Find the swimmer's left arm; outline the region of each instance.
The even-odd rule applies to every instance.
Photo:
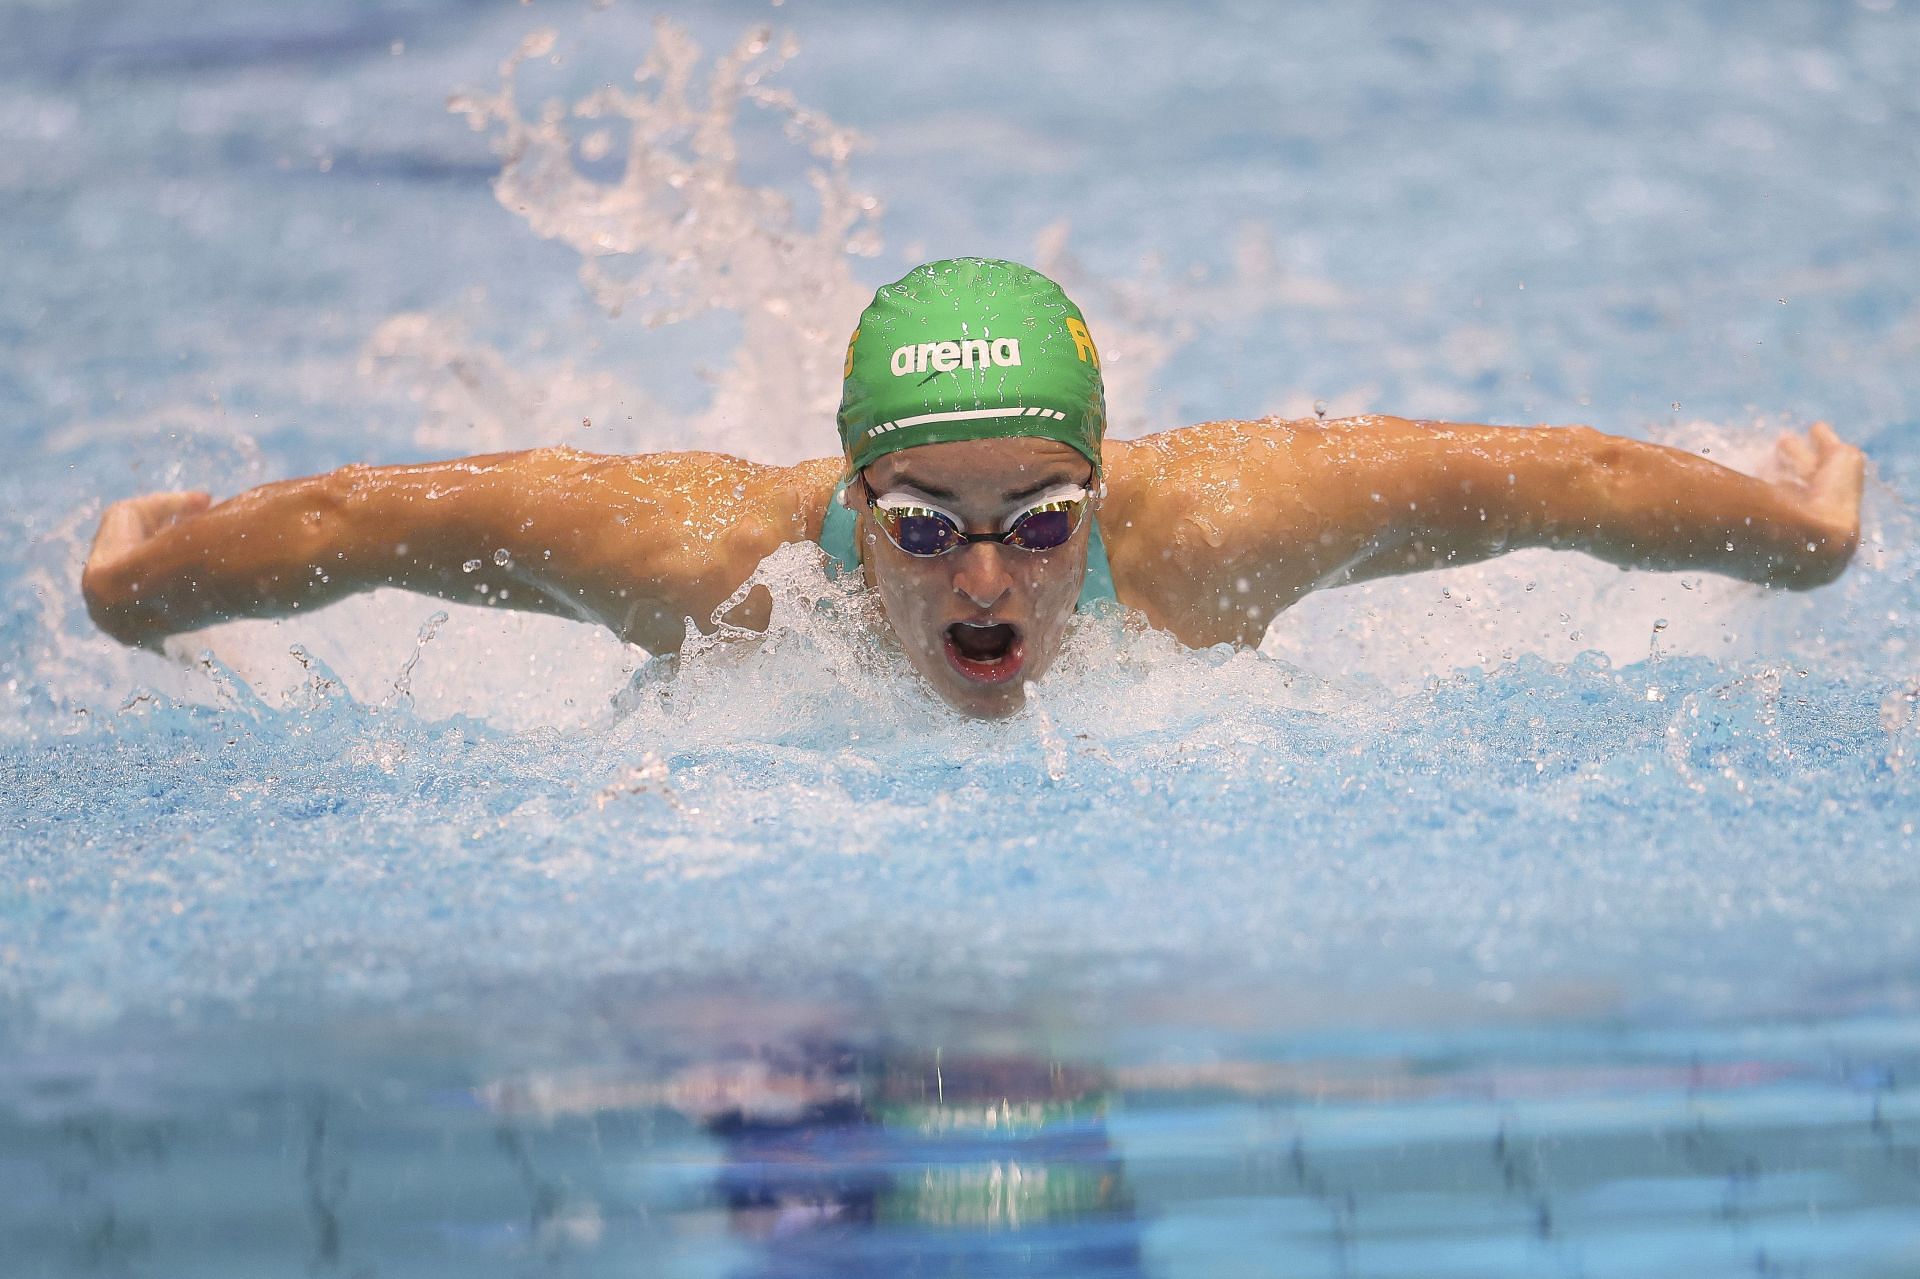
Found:
[[[1584,428],[1506,428],[1383,420],[1347,432],[1347,468],[1386,509],[1373,548],[1349,568],[1348,581],[1480,560],[1523,546],[1578,550],[1624,568],[1667,570],[1695,568],[1789,589],[1808,590],[1836,579],[1857,549],[1864,459],[1823,423],[1804,436],[1784,435],[1777,445],[1778,480],[1756,478],[1684,451]]]
[[[1328,422],[1217,422],[1125,444],[1109,442],[1111,496],[1102,511],[1119,597],[1189,644],[1258,643],[1274,616],[1313,589],[1486,559],[1525,546],[1580,550],[1626,568],[1697,568],[1794,589],[1809,589],[1837,578],[1858,545],[1863,458],[1824,425],[1779,442],[1779,480],[1751,477],[1686,452],[1583,428],[1518,428],[1363,418]]]

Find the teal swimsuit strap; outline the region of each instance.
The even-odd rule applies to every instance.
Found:
[[[1086,571],[1076,609],[1083,612],[1096,605],[1117,602],[1108,554],[1097,518],[1090,521]]]
[[[857,516],[840,498],[847,484],[843,481],[829,501],[819,543],[833,562],[837,576],[857,572],[859,563],[856,541]],[[1083,611],[1098,603],[1117,602],[1108,555],[1099,525],[1096,518],[1090,525],[1086,572],[1082,589],[1076,607]]]
[[[833,564],[832,576],[857,574],[859,563],[856,541],[857,529],[857,516],[849,507],[843,504],[842,497],[849,481],[844,479],[836,488],[827,506],[819,543]]]

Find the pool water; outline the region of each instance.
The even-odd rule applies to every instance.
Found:
[[[0,1252],[7,1275],[1912,1275],[1920,1263],[1920,560],[1916,551],[1920,17],[1911,4],[1148,6],[703,5],[667,16],[601,4],[74,4],[0,12],[0,425],[12,458],[0,488],[0,942]],[[617,452],[707,446],[778,462],[825,454],[843,334],[869,291],[923,257],[967,252],[1027,258],[1063,277],[1099,333],[1122,434],[1230,415],[1385,412],[1497,422],[1586,422],[1763,470],[1774,433],[1825,418],[1870,456],[1865,542],[1845,579],[1804,596],[1541,553],[1315,596],[1278,620],[1259,652],[1187,651],[1125,617],[1090,618],[1013,721],[962,722],[922,689],[810,547],[785,548],[759,569],[776,602],[769,635],[697,641],[671,664],[569,623],[385,593],[284,622],[238,622],[129,654],[90,629],[75,582],[103,502],[158,487],[236,488],[331,467],[560,442]]]

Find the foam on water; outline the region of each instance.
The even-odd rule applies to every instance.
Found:
[[[1884,996],[1919,941],[1910,915],[1875,908],[1916,891],[1911,806],[1891,802],[1912,753],[1912,686],[1822,673],[1780,658],[1747,664],[1668,655],[1618,670],[1595,652],[1565,666],[1536,657],[1435,678],[1412,694],[1246,652],[1185,650],[1128,618],[1088,619],[1025,713],[1005,725],[967,721],[942,708],[904,669],[862,595],[826,578],[816,549],[789,546],[755,575],[776,601],[769,632],[694,638],[674,664],[650,663],[584,728],[513,732],[418,714],[406,693],[442,657],[432,639],[381,703],[355,701],[321,659],[299,653],[307,678],[274,707],[217,662],[204,669],[210,706],[139,693],[111,723],[43,741],[47,767],[88,782],[27,798],[20,821],[50,832],[21,876],[7,993],[45,1012],[110,1011],[170,999],[243,998],[275,974],[316,977],[347,1001],[433,998],[436,989],[515,978],[590,985],[597,976],[693,983],[733,978],[796,991],[873,983],[907,1004],[955,998],[995,1008],[1219,972],[1226,983],[1293,990],[1307,1020],[1366,1007],[1398,1008],[1418,984],[1491,1008],[1785,1010],[1859,979]],[[1807,815],[1836,823],[1816,845],[1796,835]]]

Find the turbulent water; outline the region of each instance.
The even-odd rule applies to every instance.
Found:
[[[0,16],[0,432],[11,450],[0,513],[0,1048],[0,1241],[30,1272],[794,1273],[1905,1274],[1920,1262],[1920,659],[1916,659],[1920,238],[1914,228],[1920,19],[1909,5],[1397,6],[704,7],[664,22],[618,5],[185,6],[18,5]],[[1774,433],[1824,417],[1870,456],[1865,545],[1846,579],[1797,597],[1695,574],[1633,575],[1545,552],[1314,597],[1277,621],[1260,652],[1187,651],[1129,618],[1088,618],[1020,717],[967,723],[934,701],[809,546],[770,558],[771,631],[695,642],[673,663],[574,625],[385,593],[292,621],[236,623],[129,654],[89,628],[76,577],[103,502],[158,487],[236,488],[335,466],[563,442],[615,452],[705,446],[776,462],[828,454],[843,335],[870,289],[920,258],[968,251],[1026,258],[1066,279],[1100,337],[1122,434],[1222,416],[1364,412],[1596,424],[1764,472]]]

